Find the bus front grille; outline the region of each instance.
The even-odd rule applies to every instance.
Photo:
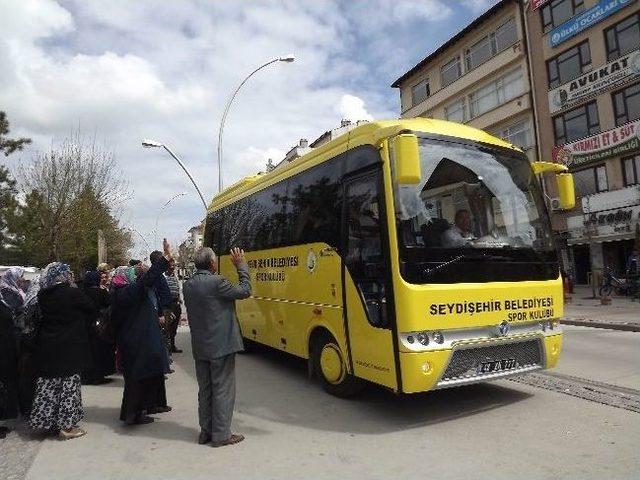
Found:
[[[539,339],[476,347],[462,348],[454,351],[448,366],[436,388],[442,388],[504,377],[519,373],[523,373],[542,368],[542,351]],[[510,369],[492,371],[485,373],[481,373],[481,365],[499,361],[510,361],[513,365]]]

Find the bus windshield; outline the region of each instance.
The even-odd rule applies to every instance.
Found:
[[[437,140],[420,139],[421,181],[414,185],[395,185],[398,237],[404,276],[411,281],[431,283],[452,283],[464,281],[505,281],[556,278],[557,264],[549,220],[537,180],[525,155],[509,150],[489,147],[483,144],[466,144]]]

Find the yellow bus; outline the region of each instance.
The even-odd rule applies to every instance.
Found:
[[[429,119],[403,119],[365,123],[303,156],[268,173],[245,178],[216,196],[208,211],[204,243],[220,254],[220,273],[236,279],[228,254],[231,247],[240,246],[246,250],[253,288],[252,297],[236,305],[243,337],[308,360],[310,373],[317,375],[326,391],[339,396],[353,395],[368,381],[405,394],[486,381],[555,366],[561,352],[562,335],[558,319],[564,314],[562,285],[549,217],[536,175],[547,172],[555,175],[563,208],[573,208],[573,179],[564,166],[547,162],[530,162],[518,148],[479,130],[459,124]]]

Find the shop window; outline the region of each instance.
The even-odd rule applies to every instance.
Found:
[[[603,165],[599,165],[594,167],[589,168],[573,172],[576,193],[579,198],[608,190],[608,183],[606,171],[606,167]]]
[[[624,186],[630,186],[640,184],[640,154],[636,154],[638,155],[623,158],[622,161],[623,170]]]
[[[443,88],[452,83],[459,78],[462,74],[460,58],[461,57],[457,56],[441,67],[441,72],[442,86]]]
[[[470,95],[470,105],[471,119],[478,116],[521,95],[524,91],[524,86],[522,70],[518,69],[492,82],[477,90]]]
[[[640,118],[640,83],[638,83],[612,94],[616,124],[618,126],[635,120]]]
[[[583,0],[552,0],[541,8],[541,14],[544,33],[562,24],[584,10],[584,4]]]
[[[554,126],[555,144],[560,145],[600,132],[597,104],[593,101],[589,103],[581,106],[553,118]]]
[[[640,13],[636,13],[604,31],[607,53],[607,59],[612,60],[618,58],[638,48],[640,44]]]
[[[549,88],[554,88],[586,72],[591,63],[590,49],[588,40],[568,50],[553,58],[547,62],[547,68]]]
[[[411,92],[412,106],[414,106],[420,103],[430,96],[430,89],[429,85],[428,80],[424,80],[419,83],[411,88]]]
[[[465,55],[466,69],[470,70],[482,64],[495,55],[513,44],[517,41],[517,27],[514,19],[512,18],[492,32],[478,41],[468,49],[466,50]]]

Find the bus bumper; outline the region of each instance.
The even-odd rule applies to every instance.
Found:
[[[562,333],[551,335],[536,335],[479,341],[461,342],[448,349],[419,352],[399,352],[402,380],[402,393],[415,393],[500,379],[541,369],[552,368],[557,364],[562,346]],[[517,367],[506,370],[481,373],[481,365],[488,362],[512,359],[517,360]]]

